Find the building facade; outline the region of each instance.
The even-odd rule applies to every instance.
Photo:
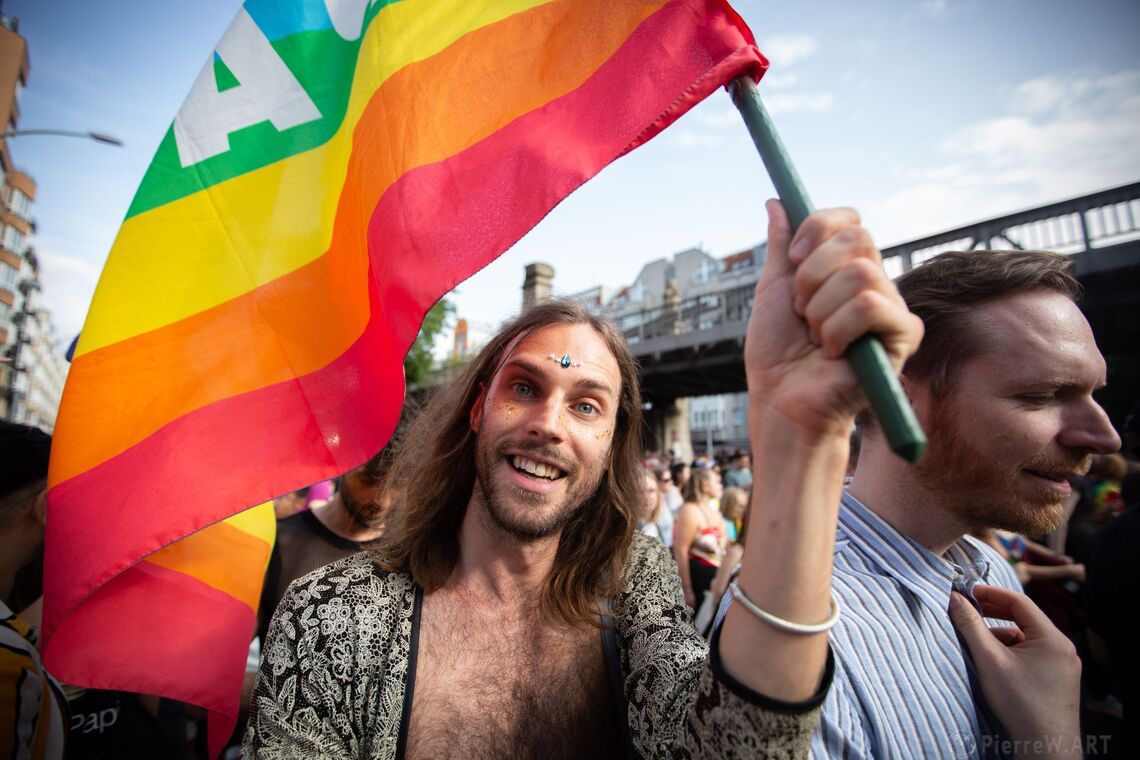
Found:
[[[723,307],[723,293],[737,288],[754,286],[763,267],[766,253],[766,242],[750,248],[719,258],[699,248],[692,248],[646,263],[632,285],[622,289],[601,309],[625,331],[632,342],[636,342],[636,331],[639,326],[661,321],[663,310],[676,313],[678,331],[706,330],[717,322]],[[694,454],[713,455],[747,447],[747,393],[691,398],[688,405],[688,440]]]
[[[0,417],[50,430],[54,427],[67,365],[58,347],[49,314],[40,303],[40,263],[28,241],[36,228],[31,212],[36,190],[34,179],[13,163],[9,134],[19,125],[21,94],[27,82],[29,62],[26,42],[19,33],[17,20],[0,14],[0,163]]]
[[[766,255],[766,243],[719,258],[700,248],[691,248],[645,263],[632,284],[611,293],[602,285],[569,296],[584,303],[593,312],[603,314],[613,320],[634,345],[638,341],[637,330],[644,325],[659,325],[663,318],[676,321],[676,330],[683,332],[708,329],[720,318],[726,291],[754,286],[763,267]],[[686,415],[683,437],[694,456],[728,452],[748,446],[747,415],[747,394],[740,393],[693,398],[675,408]]]

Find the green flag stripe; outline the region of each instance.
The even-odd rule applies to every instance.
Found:
[[[233,178],[322,145],[336,133],[344,120],[352,85],[352,80],[364,34],[354,41],[345,41],[334,30],[319,30],[299,33],[271,42],[272,47],[306,92],[322,117],[281,132],[267,120],[229,134],[229,151],[183,168],[181,164],[172,127],[168,129],[126,215],[127,219]],[[221,60],[214,59],[214,73],[220,91],[241,85]],[[382,0],[370,9],[365,21],[365,28],[382,8],[399,0]]]

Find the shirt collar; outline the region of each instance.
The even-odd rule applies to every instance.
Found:
[[[0,601],[0,621],[5,621],[8,626],[33,644],[35,644],[34,637],[34,630],[28,624],[13,613],[9,607],[4,602]]]
[[[946,610],[952,587],[967,594],[978,582],[986,582],[989,576],[990,565],[978,544],[968,537],[957,539],[941,557],[900,532],[844,490],[839,515],[839,536],[888,576],[910,589],[935,609]]]

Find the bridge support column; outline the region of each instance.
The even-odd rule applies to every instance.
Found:
[[[656,451],[667,460],[675,440],[680,443],[682,461],[692,462],[694,457],[691,443],[690,420],[690,403],[688,398],[678,398],[671,401],[654,404],[653,408],[646,412],[644,418],[646,436],[644,442],[646,451]]]

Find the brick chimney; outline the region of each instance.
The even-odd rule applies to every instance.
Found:
[[[536,262],[525,266],[525,277],[522,289],[523,296],[522,301],[524,310],[532,305],[550,300],[554,273],[554,268],[550,264]]]

